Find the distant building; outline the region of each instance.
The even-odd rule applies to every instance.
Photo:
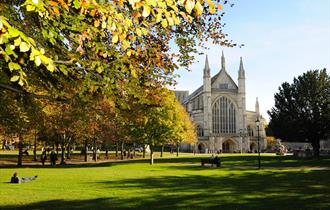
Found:
[[[196,90],[192,94],[188,95],[188,91],[174,91],[178,101],[182,103],[191,117],[196,126],[198,137],[197,151],[204,152],[257,152],[257,133],[256,118],[260,121],[259,131],[260,139],[260,146],[261,150],[266,149],[265,119],[260,115],[258,98],[256,102],[254,111],[246,111],[245,72],[242,59],[241,57],[238,75],[238,86],[226,71],[225,58],[222,52],[221,61],[221,70],[211,78],[210,72],[210,68],[207,55],[203,75],[203,85]]]

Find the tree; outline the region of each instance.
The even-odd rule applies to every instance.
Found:
[[[314,156],[319,157],[320,140],[330,138],[330,79],[325,68],[322,70],[316,70],[305,73],[297,78],[295,78],[292,84],[286,83],[288,82],[283,83],[279,89],[279,93],[275,93],[275,105],[268,113],[271,117],[269,126],[274,133],[275,137],[291,141],[307,141],[312,144],[314,152]]]
[[[222,13],[222,5],[209,0],[182,0],[178,1],[168,0],[137,0],[133,1],[129,0],[106,1],[102,0],[22,0],[15,1],[5,0],[0,2],[0,51],[1,57],[0,64],[0,75],[7,79],[1,83],[0,87],[10,90],[39,97],[71,98],[74,94],[95,92],[100,90],[107,94],[112,94],[118,90],[117,84],[130,82],[130,78],[142,79],[141,84],[148,88],[148,80],[158,81],[159,85],[173,84],[173,71],[180,65],[186,68],[192,61],[193,57],[192,53],[196,52],[198,42],[202,44],[208,39],[212,39],[215,43],[227,46],[234,46],[222,29],[223,25],[221,21]],[[169,47],[171,39],[178,47],[179,51],[173,54]]]
[[[19,138],[18,147],[19,151],[17,164],[22,166],[22,153],[24,142],[24,136],[31,134],[35,136],[36,130],[40,129],[39,124],[42,124],[43,115],[40,102],[37,100],[28,96],[24,95],[17,94],[6,90],[0,90],[0,126],[4,133],[14,136],[16,136]]]

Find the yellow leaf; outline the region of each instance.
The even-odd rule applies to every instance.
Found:
[[[41,60],[39,56],[36,56],[34,62],[35,60],[35,64],[38,66],[40,66],[41,62]]]
[[[20,52],[25,52],[29,51],[30,47],[26,42],[21,42],[20,45]]]
[[[143,35],[142,34],[141,30],[138,28],[136,30],[136,34],[139,36]]]
[[[210,10],[210,14],[215,14],[216,13],[216,9],[214,7],[210,7],[209,10]]]
[[[51,72],[53,72],[55,69],[55,67],[51,61],[47,66],[47,69]]]
[[[196,12],[196,15],[199,16],[203,13],[203,7],[198,0],[197,3],[196,3],[194,8]]]
[[[20,86],[23,86],[24,84],[23,80],[21,78],[18,83]]]
[[[161,24],[162,24],[162,27],[165,28],[168,26],[167,20],[165,19],[164,19]]]
[[[11,77],[10,81],[13,82],[14,82],[18,81],[20,77],[18,75],[14,75],[16,76]]]
[[[100,21],[99,20],[95,20],[94,22],[94,26],[97,27],[101,26],[100,25]]]
[[[195,5],[195,4],[194,0],[186,0],[185,4],[185,8],[188,13],[190,14]]]
[[[31,5],[27,5],[26,7],[27,11],[34,11],[35,9],[35,7]]]
[[[219,10],[223,10],[223,6],[220,4],[217,5]]]
[[[14,40],[14,44],[15,46],[19,46],[21,43],[21,38],[20,37]]]
[[[107,27],[106,22],[107,21],[103,21],[102,24],[102,29],[105,29]]]
[[[174,24],[174,22],[172,18],[171,17],[167,17],[168,24],[171,26],[175,25]]]
[[[157,1],[155,0],[147,0],[146,2],[149,6],[153,6],[156,7],[157,5]]]
[[[113,35],[112,38],[112,43],[117,43],[118,41],[118,35]]]
[[[142,16],[144,17],[148,17],[150,14],[150,10],[151,10],[149,6],[145,5],[143,8],[143,11]]]

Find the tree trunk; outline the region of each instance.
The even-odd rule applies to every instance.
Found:
[[[180,144],[178,142],[176,146],[177,146],[177,152],[176,156],[179,156],[179,148]]]
[[[127,159],[130,159],[131,151],[130,147],[128,150]]]
[[[123,154],[124,150],[123,152],[124,148],[124,142],[121,142],[121,146],[120,150],[121,154],[121,160],[125,159],[124,158]]]
[[[67,150],[66,159],[71,159],[70,150],[71,148],[69,144],[68,143]]]
[[[23,152],[22,154],[23,146],[23,140],[21,135],[19,135],[19,140],[18,147],[19,151],[18,156],[18,160],[17,164],[18,166],[22,166],[22,158]]]
[[[161,145],[161,152],[160,157],[163,157],[164,147],[164,145]]]
[[[5,138],[4,140],[3,138],[2,145],[2,150],[5,150],[6,142]]]
[[[318,158],[319,157],[320,143],[319,139],[316,139],[312,140],[313,153],[314,157]]]
[[[61,148],[61,160],[60,164],[62,165],[65,164],[65,147],[62,143]]]
[[[118,142],[116,142],[116,159],[118,156],[118,146],[119,148]]]
[[[105,155],[105,159],[109,159],[108,152],[108,147],[106,146],[105,150],[106,148]]]
[[[97,159],[97,153],[96,142],[96,138],[94,138],[93,141],[93,159],[96,163]]]
[[[143,158],[145,158],[146,149],[146,145],[143,145]]]
[[[60,144],[56,143],[56,154],[58,157],[59,149],[59,145]]]
[[[87,162],[88,160],[88,147],[87,140],[85,140],[84,151],[84,161]]]
[[[33,156],[34,154],[33,159],[35,161],[37,161],[37,134],[35,131],[34,139],[34,143]]]
[[[153,151],[153,147],[154,146],[150,145],[150,165],[153,165],[154,163],[154,159],[153,154],[154,156]]]

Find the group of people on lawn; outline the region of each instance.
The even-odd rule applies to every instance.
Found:
[[[54,150],[52,150],[49,156],[50,156],[50,164],[53,166],[57,165],[56,164],[57,159],[58,161],[57,155]],[[46,149],[43,148],[42,150],[41,159],[42,165],[44,165],[47,159]]]

